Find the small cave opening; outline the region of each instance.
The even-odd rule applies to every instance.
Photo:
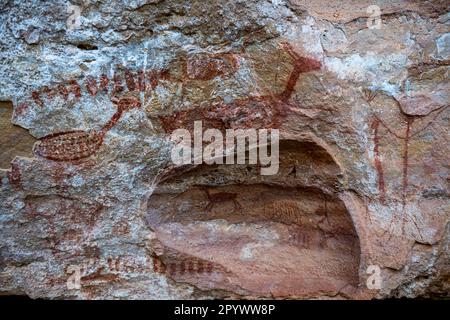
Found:
[[[79,43],[78,45],[77,43],[77,48],[81,50],[88,51],[98,50],[98,46],[87,43]]]
[[[13,106],[12,102],[1,101],[0,104],[0,132],[2,133],[0,137],[0,168],[6,169],[11,167],[11,162],[16,156],[33,157],[32,148],[36,140],[27,130],[18,126],[13,124],[11,121],[13,113]]]
[[[165,274],[177,282],[190,283],[203,290],[222,290],[243,296],[285,298],[307,298],[355,291],[359,283],[360,246],[358,237],[346,206],[338,196],[340,185],[341,170],[329,153],[313,141],[281,140],[280,145],[280,167],[278,173],[272,176],[260,176],[256,165],[209,165],[203,164],[191,169],[173,173],[160,183],[150,198],[145,216],[147,226],[156,234],[150,244],[155,271]]]

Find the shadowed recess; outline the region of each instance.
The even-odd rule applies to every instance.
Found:
[[[13,112],[13,106],[11,102],[0,102],[0,133],[1,131],[0,140],[0,168],[9,168],[11,162],[16,156],[33,157],[32,150],[33,145],[36,140],[34,137],[30,135],[28,131],[11,123],[11,120]]]
[[[340,170],[327,151],[314,143],[286,140],[280,142],[280,170],[275,176],[259,176],[257,165],[201,165],[187,172],[172,176],[159,185],[150,199],[146,216],[147,226],[157,234],[151,243],[155,271],[168,275],[176,281],[190,283],[204,290],[220,289],[246,296],[287,297],[313,297],[325,294],[333,295],[354,290],[359,282],[358,272],[360,252],[359,241],[351,219],[344,204],[337,196]]]

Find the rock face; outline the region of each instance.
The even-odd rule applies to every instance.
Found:
[[[396,297],[448,297],[450,291],[449,150],[448,123],[449,111],[450,17],[448,1],[375,1],[338,1],[264,0],[226,1],[141,0],[137,1],[3,1],[0,5],[0,80],[0,125],[3,133],[0,150],[0,295],[27,295],[33,298],[96,299],[312,298],[361,299]],[[173,163],[171,133],[182,127],[193,133],[195,121],[202,121],[204,129],[279,129],[279,172],[262,176],[260,164],[200,163],[180,166]]]

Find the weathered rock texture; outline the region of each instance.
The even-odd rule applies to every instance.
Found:
[[[448,104],[449,100],[450,19],[448,1],[306,1],[298,0],[192,1],[176,0],[4,1],[0,5],[0,97],[1,103],[0,196],[0,293],[45,298],[149,298],[337,298],[436,297],[449,296],[450,261]],[[194,120],[202,120],[204,128],[276,128],[280,130],[280,171],[274,176],[261,176],[257,165],[197,165],[177,167],[170,161],[170,133],[179,127],[192,128]],[[378,266],[381,271],[381,289],[366,286],[368,266]],[[381,28],[368,28],[368,6],[378,5],[381,11]],[[76,274],[74,267],[78,266],[81,288],[67,286]]]

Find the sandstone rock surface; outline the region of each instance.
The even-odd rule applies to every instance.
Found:
[[[364,299],[398,297],[450,297],[449,110],[450,13],[448,0],[396,1],[210,0],[12,1],[0,2],[0,130],[0,294],[55,299],[192,299],[223,298]],[[184,127],[190,130],[199,119],[207,129],[279,129],[279,173],[261,176],[259,164],[203,164],[176,166],[171,160],[171,131]],[[379,272],[380,285],[373,287],[373,270]]]

